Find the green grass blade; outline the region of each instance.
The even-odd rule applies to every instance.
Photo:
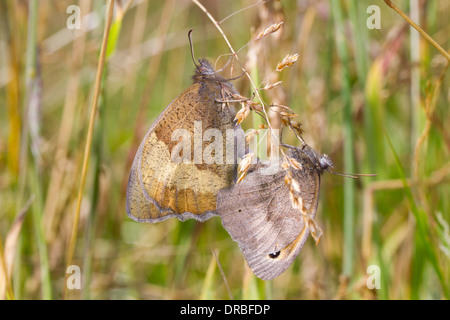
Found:
[[[353,129],[351,103],[351,88],[347,47],[344,36],[344,25],[342,9],[340,1],[331,1],[331,7],[335,29],[336,45],[337,53],[342,65],[341,71],[342,91],[342,98],[344,106],[343,112],[344,146],[344,170],[349,173],[354,172],[353,137]],[[343,274],[350,277],[352,274],[354,259],[354,237],[355,189],[354,182],[349,179],[344,179],[344,223]]]
[[[412,212],[416,221],[418,241],[420,242],[419,248],[423,248],[425,255],[432,266],[441,285],[444,296],[448,299],[450,299],[449,285],[445,281],[444,275],[438,262],[437,256],[434,248],[430,233],[431,229],[427,216],[424,210],[417,206],[412,192],[407,182],[402,164],[389,137],[387,133],[385,135],[390,148],[394,156],[400,177],[403,183],[405,195],[409,203]]]

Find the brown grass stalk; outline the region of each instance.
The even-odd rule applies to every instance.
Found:
[[[260,103],[263,107],[262,110],[270,132],[272,138],[279,142],[279,138],[274,134],[272,125],[268,114],[266,109],[266,105],[260,94],[260,90],[258,88],[247,70],[243,66],[240,62],[239,58],[236,52],[232,46],[228,38],[223,30],[220,26],[220,24],[204,6],[197,0],[192,0],[192,2],[198,6],[207,16],[211,20],[222,36],[227,44],[233,56],[240,64],[242,70],[248,79],[251,85],[254,90],[255,95]],[[281,152],[284,156],[284,150],[280,149]]]
[[[80,184],[78,191],[77,202],[70,241],[68,249],[66,268],[72,264],[73,257],[76,244],[77,234],[83,193],[86,179],[93,136],[95,120],[100,92],[102,76],[105,63],[105,59],[109,33],[112,22],[114,10],[114,0],[110,0],[107,19],[105,25],[99,60],[94,89],[94,94],[91,107],[91,111],[84,153]],[[66,293],[66,286],[64,282],[64,297]]]
[[[413,21],[404,13],[390,0],[384,0],[386,4],[390,7],[395,11],[403,18],[413,27],[424,37],[446,58],[450,63],[450,54],[446,51],[430,36],[418,25]]]

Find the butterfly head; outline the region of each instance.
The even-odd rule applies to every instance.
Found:
[[[236,94],[238,93],[230,81],[235,79],[227,79],[220,75],[217,72],[209,61],[205,59],[199,59],[196,65],[196,69],[195,73],[193,77],[193,82],[198,83],[204,85],[208,83],[213,85],[213,89],[209,89],[216,92],[216,98],[219,99],[225,99],[231,95],[229,94]],[[223,104],[220,103],[221,108],[223,108]],[[219,91],[220,89],[220,94],[217,94]],[[233,118],[235,116],[233,113]]]
[[[199,64],[196,64],[196,71],[193,77],[194,81],[194,82],[213,81],[226,82],[228,81],[221,76],[217,74],[214,68],[211,64],[210,62],[205,59],[200,59],[198,60]]]
[[[333,162],[327,154],[322,154],[319,159],[319,164],[322,170],[326,170],[330,168],[333,168],[334,164]]]
[[[199,64],[195,67],[197,67],[196,73],[200,75],[209,76],[215,76],[216,74],[215,70],[211,64],[205,59],[200,59],[198,60]]]

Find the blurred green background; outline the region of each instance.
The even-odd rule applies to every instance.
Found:
[[[265,282],[253,276],[238,248],[216,217],[205,222],[169,220],[155,224],[138,224],[125,215],[125,192],[130,166],[140,140],[161,111],[190,84],[194,66],[191,59],[187,33],[192,28],[196,58],[205,57],[214,63],[219,56],[230,52],[225,41],[204,12],[190,0],[116,1],[114,18],[108,40],[108,50],[83,199],[73,263],[81,268],[82,289],[65,291],[66,299],[383,299],[450,299],[450,123],[449,106],[450,98],[448,61],[382,0],[268,1],[239,12],[257,1],[200,1],[218,22],[236,51],[248,43],[238,56],[257,86],[282,80],[282,86],[263,93],[266,102],[291,106],[305,130],[304,139],[317,150],[330,155],[338,172],[379,174],[376,178],[348,179],[324,173],[317,218],[324,234],[318,246],[310,238],[292,266],[277,279]],[[93,0],[8,0],[0,2],[0,256],[0,299],[61,299],[64,294],[68,248],[73,224],[97,67],[107,9],[105,1]],[[450,1],[399,0],[394,3],[428,32],[443,48],[450,48]],[[65,25],[74,12],[66,10],[71,4],[81,7],[81,29],[69,30]],[[371,4],[380,7],[381,29],[369,29],[366,24],[374,12],[366,10]],[[276,64],[293,52],[301,55],[294,66],[275,73]],[[368,289],[370,265],[379,266],[381,289]],[[282,20],[284,24],[280,31],[257,41],[250,41],[266,28]],[[233,82],[241,94],[251,97],[253,91],[246,76]],[[260,121],[249,116],[243,123],[244,129],[255,127]],[[284,142],[298,145],[293,135],[285,131]],[[218,60],[218,67],[226,63],[226,56]],[[238,63],[232,75],[241,74]]]

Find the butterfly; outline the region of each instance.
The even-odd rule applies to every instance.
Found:
[[[207,60],[199,59],[193,79],[193,84],[170,103],[149,129],[138,149],[131,168],[126,195],[126,212],[129,217],[139,222],[157,222],[174,217],[182,221],[193,218],[202,222],[216,214],[216,197],[219,190],[235,183],[237,170],[236,165],[239,151],[235,144],[238,139],[243,140],[244,134],[241,128],[234,120],[236,113],[233,105],[223,102],[238,93],[233,85],[226,79],[217,73],[213,67]],[[212,142],[205,145],[205,141]]]
[[[333,166],[331,159],[325,154],[321,155],[307,145],[300,147],[290,147],[286,154],[289,159],[294,159],[298,165],[283,168],[283,160],[281,159],[264,164],[259,161],[249,169],[246,177],[239,183],[219,191],[217,199],[217,211],[221,218],[223,226],[239,246],[249,266],[255,275],[264,280],[270,280],[275,278],[285,271],[292,263],[302,248],[310,232],[310,228],[305,221],[305,215],[314,220],[317,210],[322,172]],[[292,197],[299,199],[304,215],[302,215],[299,209],[293,207]],[[295,188],[289,188],[286,184],[286,175],[296,182]]]

